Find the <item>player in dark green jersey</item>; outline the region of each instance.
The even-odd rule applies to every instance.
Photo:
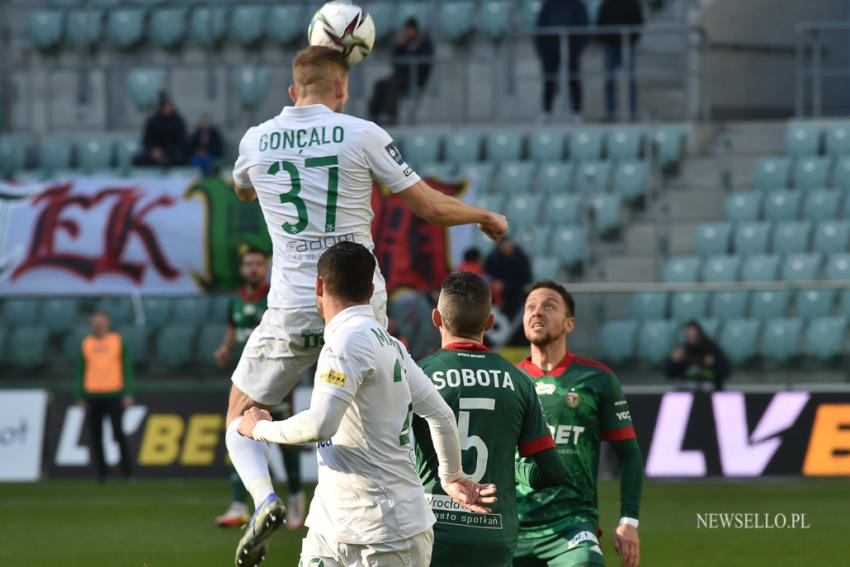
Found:
[[[601,441],[609,441],[620,463],[621,517],[613,536],[615,549],[626,567],[637,567],[639,559],[638,519],[643,477],[643,460],[635,438],[628,406],[616,375],[601,363],[575,355],[567,349],[566,336],[575,329],[574,301],[564,287],[551,281],[534,283],[526,301],[523,322],[525,335],[531,344],[531,355],[518,366],[531,377],[544,408],[559,453],[572,481],[569,485],[537,490],[521,483],[517,489],[520,529],[514,565],[518,567],[594,567],[603,565],[602,552],[597,540],[596,530],[599,522],[596,479]],[[535,465],[521,460],[517,467],[518,477],[533,471]]]
[[[438,460],[432,445],[428,427],[424,420],[414,421],[413,427],[416,444],[417,466],[428,499],[436,518],[431,567],[481,566],[494,567],[511,565],[517,534],[515,479],[515,452],[536,462],[534,486],[549,486],[566,481],[566,471],[560,461],[531,381],[506,360],[483,345],[483,333],[492,325],[491,298],[487,282],[472,272],[455,272],[443,282],[437,309],[433,313],[434,324],[440,329],[442,349],[419,363],[456,415],[463,454],[463,470],[473,481],[498,484],[501,495],[489,514],[470,513],[459,506],[442,490],[438,475]]]
[[[259,323],[267,307],[267,297],[270,287],[268,280],[268,259],[262,251],[250,250],[241,257],[240,274],[246,283],[231,298],[228,311],[228,328],[221,344],[214,354],[215,359],[222,367],[228,363],[232,350],[239,356],[252,331]],[[306,501],[301,485],[300,458],[298,449],[283,447],[283,456],[289,487],[289,495],[287,505],[287,526],[293,529],[303,526]],[[221,526],[239,526],[251,519],[247,504],[248,493],[234,469],[231,475],[233,490],[233,500],[227,511],[216,519],[216,523]],[[277,419],[284,419],[293,412],[293,394],[291,393],[287,401],[275,408]]]

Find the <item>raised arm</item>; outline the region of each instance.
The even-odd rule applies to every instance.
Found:
[[[444,194],[432,188],[424,180],[420,180],[399,194],[409,208],[418,216],[436,225],[446,227],[472,223],[476,223],[481,231],[493,240],[498,241],[504,236],[508,228],[506,216],[467,204],[460,200]]]

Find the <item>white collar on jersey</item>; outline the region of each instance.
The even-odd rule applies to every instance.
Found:
[[[357,305],[349,307],[336,314],[326,326],[325,331],[325,336],[332,334],[347,322],[354,317],[367,316],[375,320],[374,312],[370,304],[366,304],[364,305]]]
[[[287,117],[291,117],[295,116],[299,117],[308,116],[325,113],[330,113],[334,112],[331,108],[323,104],[320,103],[316,104],[301,106],[285,106],[280,115]]]

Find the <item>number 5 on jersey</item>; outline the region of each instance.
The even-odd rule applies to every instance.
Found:
[[[276,175],[285,172],[290,175],[291,189],[287,192],[279,196],[281,204],[291,204],[296,207],[297,222],[294,226],[288,222],[283,224],[282,228],[289,234],[297,234],[303,231],[308,225],[308,212],[304,200],[299,196],[301,189],[301,179],[298,169],[293,163],[284,160],[272,164],[268,170],[268,175]],[[325,222],[325,233],[335,232],[338,189],[339,180],[338,155],[330,156],[309,158],[305,159],[305,168],[329,167],[328,176],[327,196]]]

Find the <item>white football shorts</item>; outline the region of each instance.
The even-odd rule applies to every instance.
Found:
[[[307,535],[302,541],[302,548],[299,566],[304,567],[422,567],[430,564],[433,544],[433,528],[410,538],[391,542],[368,544],[348,544],[327,539],[313,529],[309,530]]]

